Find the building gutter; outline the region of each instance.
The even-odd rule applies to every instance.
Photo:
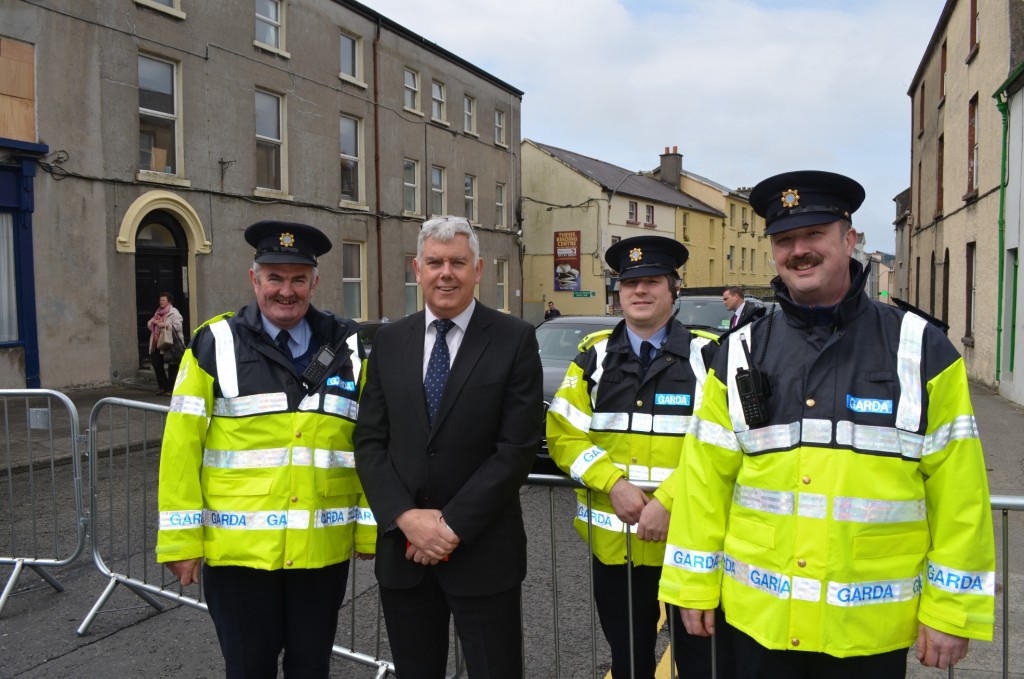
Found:
[[[1009,140],[1008,115],[1008,89],[1024,74],[1024,62],[1013,69],[1006,80],[993,95],[1002,120],[1002,133],[1001,166],[999,187],[998,242],[997,254],[998,260],[997,289],[997,316],[995,370],[995,381],[998,386],[1000,381],[1002,357],[1001,353],[1003,317],[1003,299],[1005,268],[1005,214],[1006,188],[1008,184],[1008,144]]]
[[[378,16],[376,31],[372,46],[373,60],[374,164],[374,192],[375,204],[374,213],[376,237],[377,263],[377,302],[378,306],[377,319],[384,319],[383,270],[382,235],[381,196],[380,134],[380,95],[379,72],[379,47],[382,29],[382,18]]]

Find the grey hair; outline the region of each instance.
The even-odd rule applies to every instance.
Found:
[[[480,247],[478,238],[469,221],[465,217],[447,216],[441,216],[424,222],[419,232],[417,244],[417,259],[422,265],[425,242],[429,237],[441,242],[451,242],[459,233],[467,236],[473,259],[473,265],[480,259]]]

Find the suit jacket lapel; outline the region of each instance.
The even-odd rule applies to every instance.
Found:
[[[405,344],[402,368],[404,372],[410,396],[409,400],[412,408],[425,431],[430,429],[427,413],[426,404],[423,388],[423,360],[425,325],[425,313],[421,311],[412,318]]]
[[[490,319],[486,317],[488,309],[477,302],[464,336],[460,345],[447,380],[443,396],[431,430],[432,435],[446,417],[487,346],[490,342],[490,338],[486,331],[490,324]]]

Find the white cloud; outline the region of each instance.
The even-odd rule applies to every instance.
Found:
[[[856,226],[868,234],[867,248],[894,251],[892,198],[910,185],[910,101],[907,91],[941,11],[944,0],[785,1],[714,0],[522,0],[512,3],[489,0],[436,0],[426,3],[404,0],[374,0],[373,9],[525,92],[522,110],[523,136],[634,169],[652,169],[665,146],[678,146],[686,168],[732,187],[749,186],[769,175],[793,169],[823,169],[846,173],[864,184],[869,198],[855,217]]]

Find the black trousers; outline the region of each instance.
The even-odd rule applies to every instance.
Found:
[[[468,675],[474,679],[522,679],[521,586],[492,595],[473,597],[462,597],[445,592],[429,570],[417,587],[409,589],[391,589],[380,586],[381,601],[397,676],[401,679],[443,679],[446,675],[449,644],[449,623],[452,616],[465,659]]]
[[[874,655],[840,658],[823,653],[791,650],[771,650],[762,646],[751,637],[738,630],[733,629],[733,638],[736,654],[737,679],[816,679],[826,677],[830,679],[902,679],[906,676],[907,648]]]
[[[657,596],[661,567],[637,566],[632,569],[632,597],[633,643],[631,647],[629,635],[629,610],[627,565],[605,565],[593,557],[594,595],[601,626],[612,653],[612,675],[614,679],[653,679],[656,667],[657,622],[660,616],[660,606]],[[711,679],[712,642],[710,638],[693,636],[686,632],[676,606],[667,606],[667,615],[671,621],[673,657],[679,679]],[[720,612],[716,610],[716,625],[715,646],[717,662],[717,679],[732,679],[732,664],[731,631]],[[630,674],[630,652],[633,648],[635,676]]]
[[[165,363],[164,356],[160,351],[155,351],[150,354],[150,359],[156,378],[159,389],[170,393],[173,389],[178,369],[178,363]]]
[[[325,678],[329,676],[331,654],[337,628],[339,611],[345,594],[349,565],[348,561],[323,568],[267,571],[233,566],[203,566],[204,591],[224,658],[227,679],[275,679],[278,675],[278,658],[284,650],[283,669],[285,678]]]

